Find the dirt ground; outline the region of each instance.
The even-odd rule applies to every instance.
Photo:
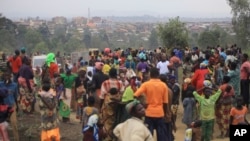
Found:
[[[19,125],[18,123],[19,129],[20,141],[40,141],[40,133],[41,129],[39,128],[40,126],[40,117],[39,113],[37,113],[33,116],[22,115],[20,116],[18,118]],[[74,114],[73,112],[71,117],[72,121],[71,123],[60,123],[60,129],[61,137],[62,135],[61,141],[81,141],[82,139],[81,129],[81,125],[79,121],[75,119],[75,112]],[[175,141],[183,141],[184,139],[186,125],[181,122],[182,117],[183,109],[180,105],[179,107],[177,121],[177,131],[174,135],[175,137]],[[218,128],[218,127],[215,123],[214,133],[214,137],[213,141],[229,141],[229,138],[219,139],[215,137],[219,135]],[[9,132],[9,134],[11,141],[13,141],[12,131],[10,127]],[[247,117],[249,121],[250,119],[250,115],[249,113]]]
[[[183,110],[182,106],[179,106],[177,121],[177,131],[174,135],[175,137],[175,141],[183,141],[184,139],[186,125],[182,123],[182,116]],[[219,132],[217,124],[215,124],[213,138],[214,138],[213,141],[229,141],[229,138],[219,139],[215,137],[219,136],[220,132]],[[250,119],[250,114],[248,112],[247,118],[249,122]]]
[[[20,141],[40,141],[40,133],[41,129],[39,128],[40,126],[40,117],[39,113],[37,113],[32,117],[25,115],[21,115],[18,117],[18,121]],[[59,126],[61,135],[61,141],[81,141],[82,139],[82,135],[81,133],[82,127],[79,121],[75,119],[75,113],[73,112],[71,116],[71,124],[62,123],[61,122]],[[181,103],[178,110],[177,122],[176,120],[177,126],[177,131],[178,132],[174,133],[175,138],[175,141],[183,141],[185,133],[186,125],[182,123],[183,108]],[[213,138],[214,137],[213,141],[229,141],[229,138],[219,139],[215,137],[219,135],[218,127],[215,123]],[[9,134],[11,141],[13,141],[13,138],[11,129],[9,129]],[[179,79],[183,78],[182,77],[181,70],[179,70]],[[247,117],[248,121],[250,121],[250,114],[248,114]],[[178,81],[181,82],[181,80]]]
[[[41,132],[40,125],[40,115],[39,113],[35,113],[34,116],[20,115],[18,118],[18,122],[20,141],[40,141],[40,130]],[[82,136],[81,131],[82,127],[81,123],[77,120],[76,121],[75,117],[73,112],[71,119],[71,123],[62,123],[61,121],[59,125],[61,137],[61,141],[80,141],[82,140]],[[9,132],[10,140],[13,141],[13,137],[11,128],[10,127]]]

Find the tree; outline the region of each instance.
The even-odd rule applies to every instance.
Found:
[[[228,0],[230,7],[231,5],[233,15],[232,22],[237,39],[238,43],[239,44],[243,47],[247,47],[249,45],[250,37],[250,1],[248,0]]]
[[[220,45],[225,46],[227,46],[229,44],[233,44],[235,43],[234,36],[233,36],[228,33],[222,28],[216,25],[217,26],[213,26],[209,31],[208,29],[204,31],[199,35],[198,42],[201,47],[212,46]]]
[[[30,29],[25,33],[24,37],[25,39],[25,45],[27,46],[28,50],[33,50],[33,49],[35,46],[36,45],[44,40],[42,40],[42,36],[38,31],[31,29]]]
[[[35,47],[31,50],[34,52],[39,52],[42,53],[40,52],[48,53],[49,51],[49,49],[46,43],[44,42],[39,42],[39,43],[35,45]]]
[[[184,23],[182,23],[179,19],[179,17],[175,17],[177,18],[170,19],[169,22],[164,25],[160,24],[158,27],[158,30],[159,36],[162,42],[163,46],[169,48],[167,49],[171,49],[176,46],[185,47],[188,45],[188,32],[186,28]]]
[[[84,31],[83,37],[83,41],[88,49],[89,48],[91,47],[91,33],[89,29],[90,28],[85,28]]]
[[[16,40],[14,35],[9,31],[5,29],[1,29],[3,30],[0,30],[0,49],[6,48],[10,49],[14,49],[16,46]]]
[[[75,38],[70,38],[66,44],[65,45],[64,51],[69,52],[76,51],[80,49],[82,43],[81,42],[81,41]]]
[[[105,47],[110,47],[110,43],[109,38],[105,30],[101,30],[99,34],[100,37],[102,41],[107,43],[107,46]]]
[[[219,39],[217,38],[216,37],[214,33],[214,32],[207,30],[203,32],[202,32],[199,37],[198,42],[198,44],[202,47],[200,48],[204,48],[208,46],[215,46],[219,44]]]
[[[100,48],[100,46],[102,42],[100,38],[99,37],[99,36],[94,35],[93,37],[92,35],[91,42],[91,47],[96,48]]]
[[[151,32],[149,39],[149,44],[150,48],[157,48],[159,44],[158,43],[158,34],[156,30],[154,28]]]
[[[67,25],[56,25],[54,31],[54,38],[56,38],[62,42],[64,43],[67,42],[66,33],[66,29],[67,31],[66,26]]]
[[[16,38],[16,26],[10,19],[6,18],[1,14],[0,15],[0,50],[6,49],[11,50],[15,49],[17,45]]]

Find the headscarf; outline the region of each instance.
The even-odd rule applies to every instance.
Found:
[[[140,105],[140,101],[139,101],[135,99],[136,100],[134,100],[126,105],[126,107],[125,107],[127,112],[128,112],[130,115],[133,108],[134,107],[138,105],[139,103]]]
[[[46,57],[46,63],[49,68],[51,66],[49,65],[53,62],[55,62],[55,58],[54,60],[55,56],[55,54],[53,53],[49,53]]]
[[[25,53],[26,51],[25,47],[22,47],[20,51],[22,52],[20,53]]]
[[[206,79],[203,83],[204,87],[212,88],[212,85],[211,81],[207,80]]]
[[[93,135],[94,141],[99,141],[99,137],[98,133],[99,131],[97,130],[99,130],[97,125],[98,121],[98,116],[99,115],[96,114],[92,115],[89,117],[88,122],[86,126],[84,126],[83,131],[83,133],[87,131],[92,127],[94,132],[93,131]]]
[[[208,65],[204,63],[200,63],[200,68],[203,69],[201,68],[206,68],[207,66]]]
[[[139,55],[139,58],[142,59],[146,60],[146,56],[142,51]]]

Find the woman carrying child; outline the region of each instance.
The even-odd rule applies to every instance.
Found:
[[[221,132],[221,134],[217,137],[220,138],[228,137],[229,133],[229,128],[230,112],[232,105],[232,97],[234,94],[234,90],[232,86],[228,84],[230,80],[230,77],[228,76],[224,76],[223,79],[223,83],[220,87],[221,91],[222,89],[222,94],[217,102],[216,107],[216,111],[217,109],[216,115],[217,123]]]

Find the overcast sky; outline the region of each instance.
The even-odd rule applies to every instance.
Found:
[[[71,17],[78,16],[88,16],[88,8],[90,8],[90,15],[93,16],[140,16],[144,15],[161,16],[175,17],[176,16],[184,17],[205,18],[212,18],[231,17],[231,9],[226,0],[0,0],[0,13],[7,17],[12,18],[16,18],[20,17],[24,18],[29,17],[34,17],[36,16],[50,18],[48,17],[59,16]]]

